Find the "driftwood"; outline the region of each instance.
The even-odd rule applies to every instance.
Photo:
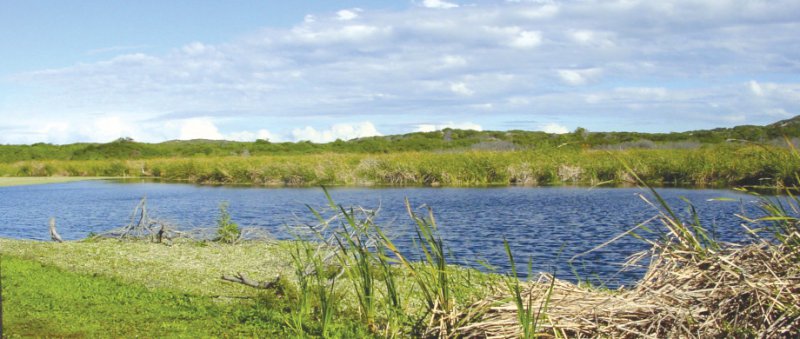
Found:
[[[56,221],[54,217],[51,217],[49,221],[49,228],[50,236],[53,241],[60,242],[58,243],[63,242],[63,240],[56,230]]]
[[[261,289],[271,289],[277,287],[278,283],[280,280],[281,276],[277,275],[273,280],[260,282],[249,278],[242,273],[238,273],[233,276],[227,275],[223,275],[220,279],[231,282],[238,283],[251,287]]]
[[[164,221],[153,219],[148,213],[146,197],[143,197],[132,212],[129,225],[98,234],[97,237],[105,237],[121,239],[149,239],[151,242],[171,245],[173,239],[179,236],[179,232]]]
[[[218,227],[200,227],[183,230],[180,230],[177,225],[172,224],[166,221],[152,217],[147,207],[147,200],[144,196],[136,206],[131,214],[129,223],[127,225],[104,232],[96,235],[97,237],[108,238],[113,238],[123,240],[131,239],[138,240],[148,240],[154,243],[158,243],[171,245],[174,240],[181,239],[188,239],[196,241],[212,241],[218,237]],[[265,229],[258,227],[242,227],[238,241],[243,240],[250,240],[269,241],[273,239],[270,233]]]

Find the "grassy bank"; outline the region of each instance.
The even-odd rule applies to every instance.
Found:
[[[790,186],[797,183],[794,175],[800,168],[800,159],[792,157],[789,148],[733,144],[722,144],[693,149],[646,149],[609,151],[550,148],[526,151],[472,151],[451,153],[417,152],[382,154],[325,154],[274,156],[238,156],[207,158],[164,158],[140,160],[26,161],[0,165],[0,176],[82,176],[151,177],[197,183],[271,185],[427,185],[431,186],[510,185],[544,185],[564,183],[593,184],[604,182],[629,183],[634,181],[619,160],[626,162],[646,182],[653,184],[732,186],[738,185]]]
[[[210,297],[179,293],[167,290],[147,288],[142,285],[127,283],[115,278],[93,274],[81,274],[31,260],[2,255],[4,326],[4,336],[8,338],[27,337],[96,338],[119,337],[169,337],[192,338],[207,337],[270,336],[283,334],[282,325],[278,311],[259,307],[255,302],[233,305],[222,303]]]
[[[32,185],[56,183],[72,182],[77,181],[86,180],[107,179],[103,177],[76,177],[54,176],[44,176],[42,177],[0,177],[0,187],[15,186]]]
[[[290,272],[286,251],[287,244],[243,243],[235,246],[212,243],[177,242],[171,246],[146,242],[109,240],[57,243],[0,239],[0,262],[2,266],[4,333],[7,338],[28,337],[162,337],[197,338],[210,337],[275,337],[293,335],[286,325],[286,313],[294,307],[289,299],[274,295],[274,291],[261,292],[250,287],[221,280],[221,275],[240,272],[258,280]],[[337,333],[345,337],[369,337],[368,330],[354,321],[342,319]]]

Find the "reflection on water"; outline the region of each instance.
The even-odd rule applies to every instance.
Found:
[[[630,284],[641,275],[641,270],[619,273],[620,265],[629,255],[647,248],[638,240],[627,236],[608,246],[582,256],[571,265],[567,260],[597,246],[656,214],[637,194],[646,193],[638,188],[520,187],[475,188],[331,188],[330,192],[338,204],[380,208],[378,223],[397,237],[397,243],[407,249],[411,246],[411,222],[405,212],[404,199],[409,198],[413,207],[428,206],[433,208],[443,238],[455,261],[478,268],[478,261],[483,260],[503,270],[509,268],[502,240],[507,238],[517,260],[532,263],[534,271],[555,271],[559,277],[570,279],[577,273],[584,279],[605,281],[606,285]],[[0,236],[33,239],[49,239],[47,221],[50,216],[57,217],[59,233],[66,239],[80,239],[92,232],[100,232],[127,224],[133,209],[144,195],[148,200],[148,211],[152,216],[185,228],[214,226],[220,202],[227,201],[233,220],[241,225],[267,228],[276,238],[289,238],[286,227],[314,220],[304,205],[324,206],[326,201],[320,188],[274,188],[218,187],[156,183],[124,183],[109,181],[88,181],[74,183],[0,188]],[[727,190],[665,188],[658,190],[675,209],[685,210],[686,205],[679,197],[686,197],[695,204],[705,225],[724,241],[739,241],[743,239],[739,220],[733,213],[756,214],[753,197]],[[714,198],[734,198],[736,202],[710,201]]]

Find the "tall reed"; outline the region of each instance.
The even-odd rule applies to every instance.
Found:
[[[515,260],[508,242],[505,238],[504,241],[504,247],[510,263],[511,271],[504,280],[507,288],[511,293],[517,312],[517,319],[522,330],[522,337],[526,339],[533,338],[539,335],[539,323],[545,316],[552,295],[555,282],[555,273],[551,276],[549,288],[545,291],[546,294],[535,313],[533,305],[534,296],[532,292],[528,290],[528,297],[524,298],[523,288],[519,278]],[[532,272],[532,262],[529,261],[528,270],[529,278]]]

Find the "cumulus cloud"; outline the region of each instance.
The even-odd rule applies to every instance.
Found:
[[[284,141],[282,137],[271,132],[265,129],[260,129],[254,132],[248,131],[244,131],[234,132],[230,134],[225,138],[228,140],[239,141],[243,141],[245,142],[258,140],[258,139],[271,141],[276,142]]]
[[[189,119],[181,122],[178,138],[182,140],[201,139],[207,139],[218,140],[223,139],[223,135],[219,131],[216,125],[208,119],[196,118],[198,119]]]
[[[449,2],[442,0],[423,0],[422,5],[424,7],[431,8],[446,9],[455,8],[459,7],[459,5],[455,3]]]
[[[561,1],[511,1],[459,6],[455,1],[427,0],[400,10],[364,11],[351,8],[332,13],[311,13],[291,27],[266,28],[222,43],[193,42],[162,53],[129,53],[54,69],[43,69],[5,77],[3,83],[27,92],[0,103],[0,116],[15,117],[16,122],[0,121],[1,142],[27,141],[44,133],[69,141],[95,140],[123,133],[150,138],[249,138],[265,127],[276,137],[293,140],[294,133],[321,141],[330,130],[317,128],[341,121],[370,120],[381,132],[403,133],[394,120],[403,119],[406,126],[426,121],[459,121],[464,114],[490,114],[506,120],[525,120],[531,114],[594,130],[630,129],[679,130],[713,127],[731,122],[723,117],[744,116],[744,123],[770,123],[777,112],[800,113],[800,36],[794,33],[800,30],[800,1],[780,0],[768,2],[737,0],[699,2],[680,0],[648,1],[611,0]],[[97,120],[97,112],[113,112],[119,120],[104,120],[106,136],[80,130],[81,122]],[[170,131],[155,132],[143,121],[175,125]],[[198,126],[182,132],[181,122]],[[60,122],[43,132],[46,121]],[[302,128],[313,120],[318,127]],[[269,120],[280,120],[280,125],[268,124]]]
[[[345,123],[333,124],[329,129],[318,130],[311,126],[307,126],[301,129],[299,128],[295,129],[291,132],[292,138],[296,141],[309,141],[317,143],[323,143],[335,141],[336,139],[347,140],[364,137],[377,136],[382,135],[371,122],[360,122],[351,124]]]
[[[360,15],[357,13],[363,11],[359,8],[355,8],[351,10],[344,9],[346,10],[341,10],[336,13],[337,15],[337,20],[346,21],[352,20],[358,17]]]
[[[473,90],[468,87],[466,83],[462,82],[458,82],[450,84],[450,89],[453,93],[465,96],[469,96],[475,93]]]
[[[562,69],[557,71],[558,74],[562,81],[567,84],[576,86],[580,85],[584,85],[593,80],[601,74],[601,70],[597,68],[589,68],[587,69]]]
[[[764,92],[761,86],[757,81],[751,80],[749,84],[750,89],[754,95],[759,96],[759,97],[764,96]]]
[[[568,133],[570,132],[568,128],[562,125],[555,123],[550,123],[539,126],[539,130],[540,130],[547,133],[556,134],[563,134]]]
[[[440,67],[447,68],[455,68],[467,66],[468,64],[467,60],[464,57],[455,55],[448,55],[441,58],[442,66]]]
[[[568,32],[569,36],[572,40],[580,45],[593,47],[606,48],[610,48],[615,46],[614,39],[614,34],[609,32],[597,31],[585,29],[580,29],[578,30],[572,30]]]
[[[441,124],[421,124],[417,126],[414,132],[431,132],[441,130],[446,128],[467,130],[471,130],[482,131],[482,126],[478,124],[470,122],[462,122],[460,123],[448,122]]]
[[[527,49],[535,47],[541,44],[542,40],[542,36],[541,32],[535,31],[520,31],[517,35],[513,37],[510,43],[511,46],[516,48]]]

